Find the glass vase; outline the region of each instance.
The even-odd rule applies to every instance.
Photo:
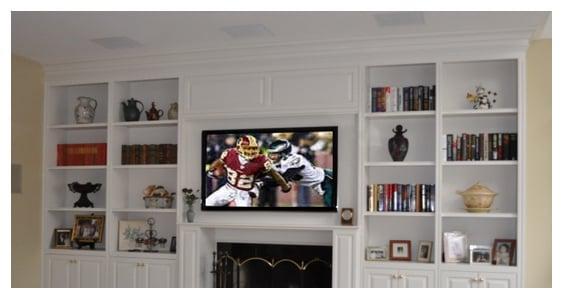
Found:
[[[190,223],[194,221],[195,213],[193,209],[193,205],[191,204],[189,204],[187,205],[188,209],[186,212],[186,217],[188,222],[190,222]]]

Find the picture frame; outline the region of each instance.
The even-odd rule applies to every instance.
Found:
[[[403,261],[411,261],[411,241],[409,240],[390,240],[389,245],[389,258],[390,260]]]
[[[387,247],[383,246],[378,246],[374,247],[367,247],[366,250],[366,260],[369,261],[383,261],[388,260],[388,256]]]
[[[492,249],[490,246],[476,245],[471,245],[469,246],[470,254],[470,264],[491,264],[492,262]]]
[[[140,251],[140,246],[139,248],[136,239],[144,236],[145,231],[149,228],[146,220],[120,220],[118,230],[118,251]]]
[[[103,238],[105,219],[105,215],[76,215],[75,218],[72,234],[72,240],[78,243],[92,243],[101,242]]]
[[[431,241],[420,241],[418,246],[417,261],[419,262],[423,262],[427,263],[431,262],[432,252],[433,242]]]
[[[468,250],[467,237],[464,233],[456,231],[451,232],[443,232],[443,241],[444,263],[458,263],[467,262],[468,256]]]
[[[58,249],[72,249],[72,233],[73,229],[71,228],[56,228],[58,229],[54,229],[54,247]]]
[[[172,236],[171,239],[169,251],[172,253],[176,253],[176,236]]]
[[[516,265],[515,255],[516,251],[516,239],[495,239],[493,244],[492,257],[492,264],[501,266],[505,266]]]

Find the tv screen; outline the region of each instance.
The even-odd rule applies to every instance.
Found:
[[[255,210],[310,211],[337,211],[337,127],[300,127],[296,128],[276,128],[202,131],[202,210]]]

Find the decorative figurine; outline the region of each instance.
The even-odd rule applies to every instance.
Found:
[[[178,104],[177,102],[170,104],[170,108],[168,111],[167,115],[169,120],[177,120],[178,118]]]
[[[158,250],[155,250],[154,247],[159,244],[163,247],[168,240],[164,238],[157,238],[157,231],[153,228],[155,224],[155,219],[151,217],[146,220],[147,224],[149,225],[149,229],[145,231],[144,237],[140,237],[135,240],[138,248],[144,244],[147,248],[142,252],[158,252]]]
[[[72,183],[68,184],[69,190],[74,193],[80,193],[80,199],[74,203],[74,208],[81,207],[89,207],[94,208],[94,204],[89,200],[87,194],[90,193],[94,193],[100,190],[102,185],[99,183],[93,184],[89,182],[85,184],[81,184],[77,182]]]
[[[155,104],[153,101],[151,105],[152,106],[150,110],[146,111],[145,111],[147,119],[147,120],[152,121],[159,120],[160,118],[164,113],[164,111],[160,109],[156,109]]]
[[[125,121],[139,121],[141,114],[144,109],[144,105],[140,101],[136,100],[133,97],[125,102],[122,102],[123,112],[123,114]],[[141,109],[137,108],[139,103],[141,105]]]
[[[497,92],[493,92],[488,90],[481,86],[477,86],[474,94],[468,92],[466,96],[467,100],[473,104],[473,109],[492,109],[492,104],[496,102]]]
[[[81,96],[76,99],[80,102],[76,106],[74,112],[75,116],[75,120],[77,124],[88,124],[93,122],[95,115],[95,111],[97,107],[97,102],[95,99],[88,97]]]
[[[390,138],[388,142],[388,146],[389,152],[394,162],[395,161],[403,161],[408,151],[409,144],[408,139],[402,135],[408,131],[403,129],[402,125],[397,125],[395,129],[391,130],[396,134],[391,138]]]
[[[198,190],[194,192],[193,189],[182,188],[183,196],[183,198],[188,207],[188,209],[186,213],[187,220],[188,222],[192,222],[194,221],[195,213],[193,209],[193,203],[200,199],[194,194],[200,192]]]

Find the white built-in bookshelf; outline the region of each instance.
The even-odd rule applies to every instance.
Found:
[[[366,85],[363,109],[360,113],[360,142],[361,162],[364,169],[359,194],[365,193],[369,184],[399,183],[404,184],[436,184],[436,200],[435,213],[398,212],[380,212],[367,210],[367,197],[362,198],[361,209],[363,226],[362,248],[364,253],[367,247],[385,246],[388,250],[389,240],[410,240],[412,244],[412,261],[367,261],[363,255],[363,287],[396,286],[410,274],[410,286],[462,286],[479,287],[484,286],[481,276],[492,273],[500,275],[488,276],[487,284],[514,286],[520,283],[522,263],[522,190],[521,163],[515,160],[503,161],[446,161],[446,145],[442,141],[445,134],[513,132],[521,134],[522,121],[519,70],[519,59],[500,60],[465,61],[383,66],[367,66],[366,71]],[[443,263],[443,232],[460,231],[468,236],[468,244],[493,246],[494,239],[517,239],[517,262],[515,266],[475,265],[464,263]],[[436,84],[436,111],[397,112],[372,112],[371,88],[389,86],[401,87]],[[455,192],[465,190],[477,181],[498,193],[490,213],[470,213],[464,210],[462,198]],[[409,139],[409,150],[403,162],[393,162],[388,151],[388,139],[393,136],[392,129],[399,124],[408,130],[404,136]],[[474,110],[465,97],[468,92],[472,92],[478,84],[498,92],[498,100],[491,110]],[[417,261],[418,246],[420,241],[433,241],[432,257],[430,263],[421,263]]]

